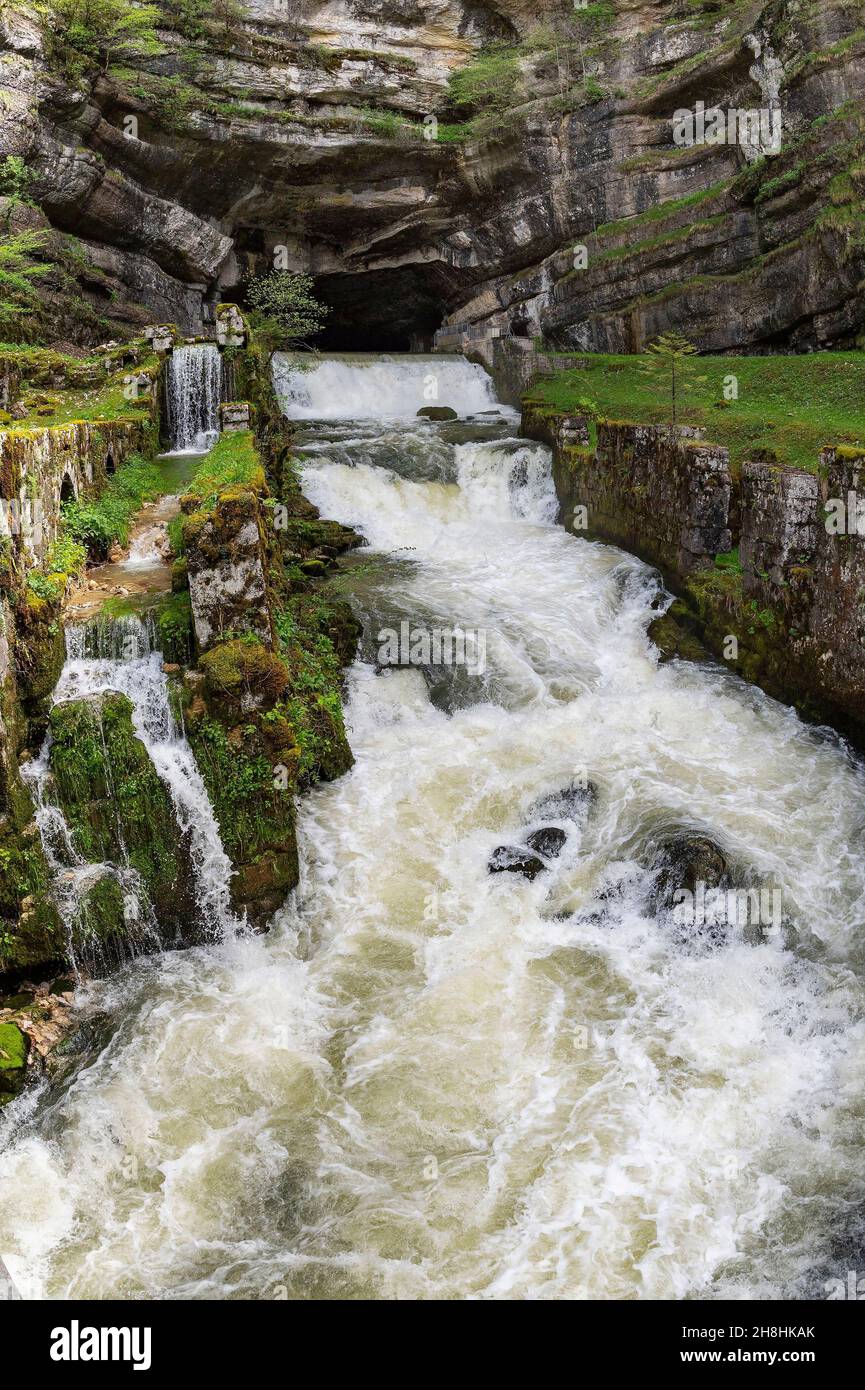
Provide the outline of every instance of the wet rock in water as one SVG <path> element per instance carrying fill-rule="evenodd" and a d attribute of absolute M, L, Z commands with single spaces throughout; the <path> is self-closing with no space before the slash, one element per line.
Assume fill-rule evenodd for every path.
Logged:
<path fill-rule="evenodd" d="M 658 847 L 649 866 L 657 872 L 653 896 L 655 909 L 670 908 L 675 905 L 675 894 L 684 889 L 693 894 L 700 884 L 705 890 L 729 886 L 731 881 L 727 861 L 719 847 L 707 836 L 696 834 L 684 834 L 666 839 Z"/>
<path fill-rule="evenodd" d="M 0 1107 L 14 1098 L 21 1090 L 25 1081 L 27 1058 L 29 1050 L 29 1038 L 15 1023 L 0 1023 Z"/>
<path fill-rule="evenodd" d="M 488 872 L 492 874 L 506 872 L 519 874 L 533 881 L 546 867 L 543 861 L 523 847 L 506 845 L 497 847 L 493 852 L 488 864 Z"/>
<path fill-rule="evenodd" d="M 131 701 L 123 693 L 108 691 L 56 704 L 50 714 L 51 743 L 50 762 L 56 797 L 69 826 L 75 850 L 93 869 L 81 895 L 81 934 L 74 946 L 87 957 L 90 944 L 103 950 L 110 938 L 117 941 L 126 934 L 123 893 L 116 875 L 104 872 L 100 866 L 128 864 L 137 871 L 158 918 L 165 927 L 185 933 L 197 921 L 193 873 L 188 834 L 179 827 L 169 793 L 133 725 Z"/>
<path fill-rule="evenodd" d="M 699 637 L 696 618 L 684 603 L 677 599 L 663 615 L 653 620 L 648 628 L 648 636 L 660 652 L 660 661 L 665 662 L 676 657 L 696 662 L 709 660 L 709 654 Z"/>
<path fill-rule="evenodd" d="M 452 408 L 445 406 L 428 406 L 420 409 L 416 412 L 418 417 L 441 421 L 448 420 L 455 420 L 459 418 L 457 411 Z"/>
<path fill-rule="evenodd" d="M 92 1063 L 108 1045 L 116 1027 L 116 1022 L 111 1014 L 103 1010 L 95 1010 L 82 1018 L 78 1016 L 72 1026 L 67 1026 L 59 1040 L 55 1040 L 43 1059 L 44 1074 L 53 1081 L 63 1081 L 73 1073 Z"/>
<path fill-rule="evenodd" d="M 581 823 L 586 819 L 598 795 L 596 786 L 590 781 L 585 783 L 571 782 L 559 790 L 543 795 L 531 804 L 526 814 L 526 820 L 533 821 L 546 819 L 555 820 L 573 820 Z"/>
<path fill-rule="evenodd" d="M 561 853 L 567 838 L 566 832 L 557 826 L 544 826 L 527 836 L 526 844 L 538 854 L 548 858 L 555 858 Z"/>

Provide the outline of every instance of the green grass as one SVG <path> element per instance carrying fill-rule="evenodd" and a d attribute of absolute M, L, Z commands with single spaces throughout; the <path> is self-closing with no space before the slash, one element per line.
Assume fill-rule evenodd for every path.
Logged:
<path fill-rule="evenodd" d="M 701 357 L 693 359 L 696 372 L 707 380 L 692 384 L 680 404 L 680 423 L 705 427 L 707 440 L 729 448 L 733 469 L 754 456 L 773 457 L 780 462 L 816 471 L 821 447 L 832 444 L 865 445 L 865 352 L 757 357 Z M 656 379 L 641 372 L 646 355 L 575 354 L 575 367 L 536 383 L 526 397 L 551 413 L 580 410 L 580 399 L 596 402 L 598 417 L 648 423 L 667 423 L 670 411 Z M 722 382 L 731 374 L 738 379 L 738 400 L 725 401 Z"/>
<path fill-rule="evenodd" d="M 23 370 L 24 379 L 34 381 L 46 378 L 52 359 L 61 374 L 67 366 L 69 380 L 95 379 L 95 385 L 56 389 L 32 386 L 24 388 L 21 398 L 29 413 L 22 420 L 11 420 L 3 427 L 17 429 L 30 429 L 51 427 L 79 421 L 90 423 L 121 420 L 141 420 L 149 410 L 150 400 L 143 395 L 136 399 L 128 399 L 124 392 L 124 378 L 132 372 L 156 370 L 157 358 L 146 356 L 134 367 L 125 367 L 108 377 L 95 360 L 64 359 L 43 349 L 30 349 L 30 361 L 16 362 Z M 0 364 L 6 356 L 6 347 L 0 347 Z M 12 349 L 10 355 L 14 362 L 20 350 Z"/>
<path fill-rule="evenodd" d="M 250 431 L 223 433 L 203 460 L 187 489 L 187 494 L 201 499 L 202 508 L 207 509 L 213 506 L 219 494 L 229 487 L 244 487 L 263 488 L 265 483 L 263 466 L 255 444 L 254 434 Z"/>

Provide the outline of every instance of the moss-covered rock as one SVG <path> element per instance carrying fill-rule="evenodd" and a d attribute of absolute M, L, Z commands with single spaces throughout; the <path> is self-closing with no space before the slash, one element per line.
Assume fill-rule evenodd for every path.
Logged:
<path fill-rule="evenodd" d="M 677 599 L 663 616 L 656 619 L 649 625 L 648 635 L 661 652 L 661 659 L 665 661 L 676 657 L 693 661 L 702 661 L 708 659 L 708 654 L 695 629 L 696 623 L 695 616 L 685 603 Z"/>
<path fill-rule="evenodd" d="M 247 910 L 253 923 L 261 924 L 284 900 L 287 893 L 298 881 L 298 858 L 295 829 L 294 792 L 300 755 L 290 723 L 278 712 L 273 718 L 257 717 L 240 723 L 222 722 L 228 712 L 218 699 L 207 700 L 197 697 L 189 703 L 186 716 L 187 733 L 216 815 L 223 844 L 236 870 L 232 883 L 232 897 L 236 907 Z"/>
<path fill-rule="evenodd" d="M 191 660 L 194 646 L 192 612 L 188 590 L 175 592 L 161 600 L 154 610 L 153 615 L 157 631 L 159 647 L 167 662 L 185 665 Z"/>
<path fill-rule="evenodd" d="M 27 725 L 18 695 L 14 671 L 17 640 L 9 608 L 0 601 L 0 976 L 24 971 L 65 958 L 65 937 L 49 893 L 49 871 L 35 823 L 32 799 L 19 773 L 19 759 Z"/>
<path fill-rule="evenodd" d="M 228 712 L 238 716 L 272 709 L 289 684 L 289 674 L 284 661 L 253 636 L 224 642 L 202 656 L 201 665 L 208 694 L 219 700 Z"/>
<path fill-rule="evenodd" d="M 142 742 L 134 734 L 131 702 L 121 693 L 112 692 L 60 704 L 51 711 L 51 765 L 58 801 L 69 825 L 76 850 L 90 863 L 127 863 L 139 872 L 160 923 L 188 933 L 195 916 L 189 853 L 167 793 Z M 111 904 L 101 901 L 93 907 L 101 924 Z"/>
<path fill-rule="evenodd" d="M 44 731 L 50 698 L 59 678 L 65 659 L 65 641 L 61 610 L 61 596 L 43 597 L 29 591 L 16 611 L 16 636 L 15 651 L 18 694 L 22 709 L 29 721 L 31 742 L 36 746 Z"/>
<path fill-rule="evenodd" d="M 123 891 L 120 882 L 112 872 L 107 871 L 95 873 L 92 883 L 82 891 L 77 918 L 76 928 L 82 943 L 97 942 L 100 950 L 114 937 L 123 936 L 125 926 L 124 903 Z"/>
<path fill-rule="evenodd" d="M 283 698 L 289 684 L 289 673 L 284 661 L 251 636 L 217 645 L 200 660 L 204 679 L 187 686 L 186 728 L 216 814 L 223 843 L 236 871 L 231 890 L 236 906 L 247 910 L 253 922 L 263 922 L 282 902 L 299 877 L 293 797 L 302 755 Z"/>
<path fill-rule="evenodd" d="M 0 1105 L 5 1104 L 21 1091 L 26 1077 L 26 1067 L 29 1048 L 29 1038 L 15 1023 L 0 1023 Z"/>

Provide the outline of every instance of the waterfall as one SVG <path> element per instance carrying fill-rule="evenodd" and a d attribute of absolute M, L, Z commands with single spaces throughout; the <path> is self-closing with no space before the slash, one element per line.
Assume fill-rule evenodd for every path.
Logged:
<path fill-rule="evenodd" d="M 126 695 L 133 705 L 133 725 L 170 795 L 181 833 L 189 833 L 197 902 L 205 929 L 213 939 L 235 934 L 241 926 L 230 907 L 231 864 L 223 849 L 216 820 L 192 752 L 174 717 L 161 653 L 155 648 L 155 628 L 151 619 L 128 616 L 66 628 L 66 660 L 53 695 L 54 705 L 114 690 Z M 75 851 L 61 808 L 51 801 L 50 732 L 37 758 L 23 769 L 36 801 L 36 819 L 45 852 L 54 874 L 54 892 L 70 943 L 79 922 L 81 898 L 97 871 L 115 874 L 123 887 L 130 957 L 159 943 L 159 930 L 136 871 L 125 864 L 101 866 L 87 865 Z M 93 968 L 106 962 L 89 959 L 77 962 L 72 948 L 73 963 Z"/>
<path fill-rule="evenodd" d="M 177 346 L 170 356 L 168 369 L 167 406 L 168 426 L 173 452 L 204 452 L 211 447 L 219 432 L 219 406 L 222 396 L 222 357 L 214 344 Z"/>
<path fill-rule="evenodd" d="M 379 359 L 357 354 L 311 355 L 275 353 L 272 362 L 274 386 L 283 411 L 292 418 L 313 420 L 414 417 L 425 407 L 450 407 L 460 416 L 501 411 L 490 378 L 483 367 L 457 355 L 394 355 Z"/>
<path fill-rule="evenodd" d="M 74 847 L 72 835 L 61 808 L 51 801 L 52 783 L 49 768 L 50 736 L 46 736 L 38 757 L 22 767 L 22 777 L 33 795 L 37 828 L 53 881 L 52 888 L 54 900 L 65 931 L 68 959 L 76 976 L 80 971 L 108 973 L 141 954 L 158 948 L 160 942 L 158 926 L 145 888 L 138 872 L 127 861 L 120 864 L 95 864 L 86 862 Z M 115 879 L 120 888 L 123 906 L 123 929 L 106 943 L 88 932 L 86 900 L 88 892 L 101 878 Z"/>
<path fill-rule="evenodd" d="M 298 409 L 320 417 L 296 438 L 305 495 L 328 517 L 360 527 L 369 541 L 342 573 L 365 622 L 366 645 L 349 673 L 346 717 L 356 766 L 298 802 L 301 883 L 265 937 L 227 934 L 202 951 L 165 953 L 109 983 L 123 1026 L 58 1103 L 0 1150 L 0 1246 L 17 1286 L 30 1298 L 499 1300 L 823 1298 L 826 1280 L 859 1267 L 865 1188 L 860 1099 L 865 1091 L 865 997 L 861 945 L 865 771 L 846 746 L 716 665 L 660 662 L 645 630 L 664 597 L 656 573 L 623 551 L 566 534 L 556 523 L 548 450 L 514 436 L 512 416 L 434 425 L 408 419 L 411 364 L 378 357 L 354 370 L 381 387 L 349 421 L 344 396 L 296 382 Z M 660 835 L 695 830 L 712 838 L 741 873 L 778 887 L 789 929 L 758 942 L 683 927 L 657 906 L 650 851 Z M 111 685 L 129 692 L 146 746 L 183 767 L 183 736 L 172 728 L 163 679 L 146 631 L 74 634 L 58 695 Z M 487 670 L 442 693 L 424 668 L 379 660 L 379 631 L 407 621 L 419 629 L 460 624 L 486 632 Z M 521 845 L 552 822 L 563 843 L 534 880 L 487 869 L 498 846 Z M 586 775 L 596 791 L 589 814 L 569 810 L 565 792 Z M 199 790 L 194 815 L 210 815 Z"/>

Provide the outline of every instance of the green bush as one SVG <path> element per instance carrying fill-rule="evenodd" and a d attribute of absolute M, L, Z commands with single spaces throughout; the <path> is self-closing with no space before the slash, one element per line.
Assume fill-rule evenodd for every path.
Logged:
<path fill-rule="evenodd" d="M 8 154 L 0 164 L 0 196 L 8 197 L 15 201 L 25 200 L 30 189 L 35 181 L 35 173 L 27 167 L 22 157 Z"/>
<path fill-rule="evenodd" d="M 285 347 L 305 340 L 321 331 L 329 309 L 315 298 L 313 277 L 303 274 L 296 274 L 286 271 L 274 271 L 266 275 L 255 277 L 247 284 L 247 296 L 249 304 L 268 320 L 278 325 Z"/>
<path fill-rule="evenodd" d="M 159 495 L 163 491 L 161 474 L 157 465 L 137 455 L 132 455 L 110 480 L 98 498 L 70 501 L 63 506 L 64 534 L 85 546 L 92 560 L 105 560 L 114 544 L 127 544 L 131 519 L 145 502 Z"/>
<path fill-rule="evenodd" d="M 38 263 L 36 256 L 45 247 L 46 233 L 28 231 L 0 238 L 0 326 L 13 325 L 20 318 L 32 315 L 38 303 L 38 294 L 32 281 L 50 270 L 50 265 Z"/>
<path fill-rule="evenodd" d="M 161 54 L 164 50 L 157 37 L 155 27 L 161 18 L 159 7 L 150 4 L 130 5 L 127 0 L 47 0 L 36 7 L 42 23 L 48 56 L 74 78 L 106 71 L 111 64 Z"/>

